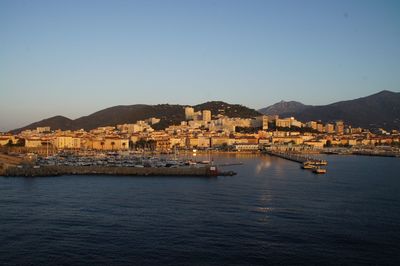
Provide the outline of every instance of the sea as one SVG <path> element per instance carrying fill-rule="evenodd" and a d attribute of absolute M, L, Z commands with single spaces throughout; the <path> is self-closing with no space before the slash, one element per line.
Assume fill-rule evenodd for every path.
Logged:
<path fill-rule="evenodd" d="M 242 163 L 242 165 L 220 166 L 221 170 L 238 172 L 236 176 L 212 177 L 138 177 L 116 176 L 66 176 L 27 178 L 23 177 L 11 178 L 0 177 L 0 265 L 400 265 L 400 158 L 329 155 L 320 157 L 328 160 L 327 173 L 319 176 L 301 168 L 299 164 L 267 155 L 247 154 L 213 155 L 214 164 Z"/>

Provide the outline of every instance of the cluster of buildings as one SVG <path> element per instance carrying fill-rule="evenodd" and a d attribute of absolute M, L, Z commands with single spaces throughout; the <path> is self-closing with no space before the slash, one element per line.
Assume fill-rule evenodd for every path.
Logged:
<path fill-rule="evenodd" d="M 39 127 L 34 130 L 26 130 L 16 135 L 6 134 L 0 134 L 0 146 L 14 147 L 28 151 L 48 152 L 50 150 L 85 150 L 116 151 L 133 149 L 138 150 L 156 150 L 162 152 L 170 152 L 176 149 L 209 149 L 241 151 L 255 151 L 267 146 L 274 146 L 287 145 L 316 150 L 331 146 L 393 145 L 398 145 L 400 136 L 398 131 L 387 132 L 383 130 L 379 132 L 373 132 L 360 128 L 354 128 L 339 121 L 324 124 L 318 121 L 301 122 L 292 117 L 288 118 L 280 118 L 276 116 L 261 116 L 250 118 L 233 118 L 218 114 L 212 115 L 210 110 L 195 111 L 193 107 L 184 108 L 185 118 L 180 124 L 170 126 L 162 130 L 154 130 L 151 126 L 160 122 L 159 118 L 151 118 L 144 121 L 139 121 L 135 123 L 101 127 L 87 131 L 82 129 L 73 131 L 52 130 L 48 127 Z"/>

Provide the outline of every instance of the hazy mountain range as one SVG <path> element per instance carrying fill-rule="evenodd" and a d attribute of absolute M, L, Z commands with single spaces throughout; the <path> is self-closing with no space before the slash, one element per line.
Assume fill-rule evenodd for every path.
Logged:
<path fill-rule="evenodd" d="M 278 115 L 281 117 L 288 117 L 293 116 L 299 120 L 304 122 L 312 120 L 319 120 L 326 122 L 338 120 L 342 120 L 347 124 L 369 128 L 382 127 L 388 129 L 400 129 L 400 93 L 387 91 L 381 91 L 381 92 L 365 97 L 347 101 L 343 101 L 325 105 L 318 106 L 306 105 L 293 101 L 286 102 L 282 101 L 270 106 L 257 111 L 242 105 L 236 104 L 231 104 L 220 101 L 213 101 L 193 106 L 195 111 L 207 109 L 211 111 L 213 115 L 222 114 L 232 117 L 240 117 L 244 118 L 258 116 L 260 113 L 270 115 Z M 90 115 L 81 117 L 74 120 L 61 116 L 56 116 L 36 122 L 21 128 L 11 131 L 16 133 L 26 129 L 32 129 L 42 126 L 49 126 L 53 129 L 72 130 L 82 129 L 89 130 L 101 126 L 113 125 L 128 123 L 134 123 L 139 120 L 143 120 L 152 117 L 161 118 L 161 122 L 153 126 L 156 129 L 162 129 L 170 125 L 178 124 L 185 119 L 184 114 L 184 107 L 187 105 L 175 105 L 165 104 L 153 105 L 135 104 L 137 105 L 116 106 L 101 110 Z"/>

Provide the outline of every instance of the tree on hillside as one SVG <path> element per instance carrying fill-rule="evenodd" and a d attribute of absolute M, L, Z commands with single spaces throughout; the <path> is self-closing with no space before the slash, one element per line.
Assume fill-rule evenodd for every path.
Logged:
<path fill-rule="evenodd" d="M 20 138 L 20 140 L 19 138 L 16 144 L 16 146 L 23 147 L 25 146 L 25 142 L 26 142 L 24 138 Z"/>

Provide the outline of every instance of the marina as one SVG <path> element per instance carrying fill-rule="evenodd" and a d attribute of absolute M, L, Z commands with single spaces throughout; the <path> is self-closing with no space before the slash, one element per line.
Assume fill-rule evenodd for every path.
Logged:
<path fill-rule="evenodd" d="M 232 171 L 219 171 L 218 166 L 211 161 L 207 162 L 203 161 L 198 162 L 192 159 L 181 159 L 164 157 L 128 155 L 121 155 L 117 153 L 104 154 L 100 154 L 96 156 L 76 156 L 69 154 L 61 154 L 55 156 L 34 158 L 30 160 L 24 160 L 20 158 L 6 155 L 2 155 L 1 160 L 0 175 L 3 176 L 15 177 L 20 176 L 26 177 L 49 176 L 72 175 L 109 175 L 132 176 L 201 176 L 205 177 L 226 176 L 234 176 L 236 173 Z"/>

